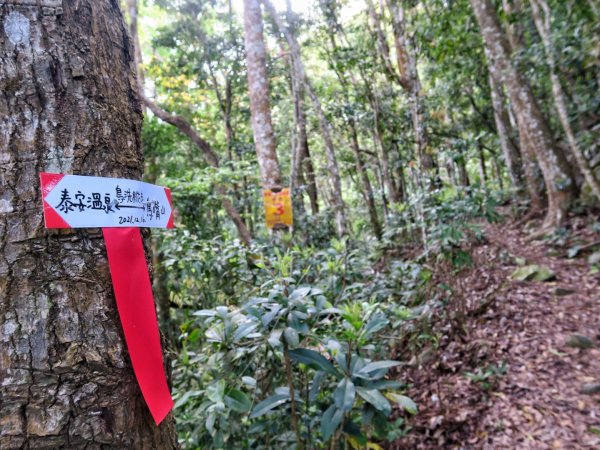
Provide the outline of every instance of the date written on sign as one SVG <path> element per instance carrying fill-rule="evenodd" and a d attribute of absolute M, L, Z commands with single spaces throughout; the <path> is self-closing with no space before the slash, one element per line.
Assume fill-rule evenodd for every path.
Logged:
<path fill-rule="evenodd" d="M 293 218 L 291 198 L 289 188 L 285 188 L 280 191 L 276 192 L 269 190 L 263 190 L 263 196 L 265 211 L 266 223 L 268 228 L 281 227 L 281 226 L 290 227 L 293 225 Z"/>
<path fill-rule="evenodd" d="M 40 176 L 44 206 L 45 228 L 123 227 L 150 227 L 173 228 L 173 219 L 170 189 L 139 181 L 126 179 L 42 173 Z"/>

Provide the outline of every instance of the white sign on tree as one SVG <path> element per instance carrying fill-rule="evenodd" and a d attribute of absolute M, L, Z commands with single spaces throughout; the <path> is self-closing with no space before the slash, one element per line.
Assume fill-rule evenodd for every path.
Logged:
<path fill-rule="evenodd" d="M 121 227 L 148 227 L 173 228 L 173 216 L 169 189 L 140 181 L 116 178 L 110 178 L 42 173 L 41 177 L 46 227 L 51 228 Z"/>

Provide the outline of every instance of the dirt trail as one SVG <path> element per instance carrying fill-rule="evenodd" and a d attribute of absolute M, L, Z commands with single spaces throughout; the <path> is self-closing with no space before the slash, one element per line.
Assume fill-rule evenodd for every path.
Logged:
<path fill-rule="evenodd" d="M 412 432 L 389 447 L 393 449 L 571 449 L 600 448 L 600 394 L 588 395 L 580 393 L 582 385 L 600 383 L 600 350 L 574 348 L 566 343 L 573 334 L 589 337 L 595 345 L 600 345 L 600 274 L 592 274 L 585 257 L 569 259 L 565 256 L 549 256 L 547 242 L 525 242 L 526 235 L 518 226 L 504 223 L 486 226 L 486 243 L 473 248 L 474 267 L 455 281 L 454 286 L 463 286 L 463 296 L 468 312 L 464 325 L 465 333 L 452 333 L 447 319 L 440 320 L 436 327 L 443 336 L 433 358 L 399 376 L 414 384 L 409 393 L 419 405 L 421 413 L 407 421 L 413 428 Z M 552 282 L 514 281 L 509 277 L 518 266 L 525 259 L 527 264 L 544 264 L 555 272 L 557 278 Z M 582 218 L 571 223 L 572 235 L 581 242 L 597 241 L 599 237 L 584 227 Z M 485 374 L 486 369 L 500 367 L 506 363 L 506 372 L 477 381 L 465 376 L 466 372 Z M 558 250 L 564 255 L 571 244 Z"/>

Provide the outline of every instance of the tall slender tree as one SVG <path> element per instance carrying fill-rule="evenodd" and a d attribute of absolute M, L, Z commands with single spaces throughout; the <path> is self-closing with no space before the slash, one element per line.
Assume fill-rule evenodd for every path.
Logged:
<path fill-rule="evenodd" d="M 267 59 L 264 38 L 262 12 L 259 0 L 244 0 L 244 27 L 249 97 L 250 101 L 251 117 L 255 148 L 259 165 L 262 185 L 263 189 L 273 189 L 278 190 L 282 188 L 282 178 L 277 154 L 275 137 L 272 125 L 269 95 L 269 81 L 266 63 Z"/>
<path fill-rule="evenodd" d="M 324 112 L 320 101 L 311 83 L 307 76 L 301 57 L 300 47 L 294 36 L 288 29 L 281 19 L 273 5 L 269 0 L 262 0 L 281 33 L 283 34 L 288 44 L 292 57 L 295 72 L 304 82 L 310 99 L 312 103 L 318 119 L 321 132 L 324 142 L 332 191 L 331 200 L 334 211 L 337 232 L 339 236 L 344 236 L 347 232 L 345 205 L 342 194 L 341 179 L 336 155 L 331 134 L 331 125 Z"/>
<path fill-rule="evenodd" d="M 600 200 L 600 183 L 596 178 L 578 142 L 569 118 L 566 96 L 561 84 L 557 70 L 555 59 L 555 51 L 552 37 L 551 22 L 552 12 L 546 0 L 530 0 L 535 24 L 544 46 L 547 62 L 550 72 L 550 78 L 552 89 L 554 103 L 563 129 L 567 138 L 567 141 L 580 170 L 595 196 Z"/>
<path fill-rule="evenodd" d="M 430 178 L 433 186 L 437 176 L 437 162 L 428 145 L 427 127 L 425 121 L 425 109 L 421 89 L 421 83 L 417 66 L 417 58 L 407 33 L 405 10 L 402 0 L 388 0 L 388 7 L 391 13 L 397 64 L 399 75 L 399 82 L 408 95 L 413 125 L 416 154 L 419 161 L 421 172 Z"/>
<path fill-rule="evenodd" d="M 471 4 L 490 57 L 490 69 L 494 72 L 491 76 L 497 76 L 504 83 L 518 119 L 534 152 L 543 174 L 549 203 L 543 229 L 557 226 L 563 222 L 574 198 L 575 185 L 570 166 L 563 153 L 556 145 L 551 135 L 547 122 L 543 115 L 528 83 L 520 73 L 511 60 L 509 43 L 499 21 L 496 10 L 490 0 L 471 0 Z"/>

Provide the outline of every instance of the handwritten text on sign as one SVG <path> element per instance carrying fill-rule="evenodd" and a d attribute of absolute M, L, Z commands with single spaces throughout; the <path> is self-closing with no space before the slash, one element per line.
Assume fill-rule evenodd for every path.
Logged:
<path fill-rule="evenodd" d="M 42 173 L 40 176 L 42 187 L 46 228 L 121 227 L 150 227 L 173 228 L 172 206 L 169 189 L 139 181 L 125 179 Z"/>
<path fill-rule="evenodd" d="M 292 206 L 289 188 L 285 188 L 278 192 L 274 192 L 270 190 L 263 190 L 263 196 L 265 208 L 266 223 L 268 228 L 273 228 L 279 226 L 291 227 L 293 224 Z"/>

